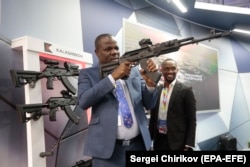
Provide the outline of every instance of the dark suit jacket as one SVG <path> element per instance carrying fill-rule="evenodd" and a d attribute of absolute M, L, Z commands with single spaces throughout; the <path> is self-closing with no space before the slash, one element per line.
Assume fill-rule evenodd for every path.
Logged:
<path fill-rule="evenodd" d="M 103 158 L 110 158 L 114 150 L 116 140 L 118 121 L 118 102 L 113 93 L 114 86 L 111 82 L 107 76 L 103 79 L 100 78 L 100 67 L 92 67 L 90 68 L 82 69 L 79 76 L 78 83 L 78 101 L 79 105 L 82 109 L 86 109 L 91 107 L 92 113 L 91 119 L 89 124 L 87 137 L 85 143 L 84 154 L 89 156 Z M 148 109 L 153 108 L 156 103 L 157 98 L 157 94 L 156 89 L 152 92 L 148 91 L 144 80 L 142 79 L 137 67 L 133 67 L 131 71 L 129 78 L 126 80 L 126 84 L 129 90 L 130 95 L 139 127 L 141 133 L 143 138 L 146 149 L 150 149 L 151 141 L 150 134 L 148 128 L 148 122 L 145 113 L 144 109 Z"/>
<path fill-rule="evenodd" d="M 169 143 L 171 150 L 179 150 L 183 149 L 185 145 L 193 146 L 195 145 L 196 125 L 196 101 L 191 87 L 187 86 L 177 80 L 174 87 L 170 98 L 169 105 L 167 113 L 167 119 L 168 137 Z M 160 99 L 161 93 L 159 94 L 157 102 L 156 107 L 151 110 L 151 116 L 149 126 L 151 136 L 154 141 L 158 139 L 154 136 L 158 130 L 157 128 L 158 114 Z M 163 87 L 162 84 L 156 88 L 161 92 Z"/>

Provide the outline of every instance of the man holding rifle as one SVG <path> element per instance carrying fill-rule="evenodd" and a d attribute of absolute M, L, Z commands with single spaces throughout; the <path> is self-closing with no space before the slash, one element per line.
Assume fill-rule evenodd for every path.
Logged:
<path fill-rule="evenodd" d="M 119 48 L 116 41 L 112 35 L 108 34 L 100 34 L 95 41 L 95 53 L 99 60 L 99 67 L 83 68 L 80 72 L 78 83 L 78 101 L 79 105 L 82 109 L 86 109 L 92 106 L 92 115 L 89 125 L 87 137 L 84 148 L 84 155 L 91 156 L 92 158 L 92 167 L 125 167 L 125 157 L 126 151 L 139 150 L 149 150 L 151 143 L 150 135 L 147 127 L 148 123 L 145 113 L 145 109 L 151 109 L 156 103 L 157 92 L 155 88 L 156 84 L 145 75 L 145 70 L 152 72 L 158 71 L 154 62 L 150 59 L 147 60 L 147 69 L 140 69 L 133 62 L 127 61 L 119 62 L 117 67 L 108 75 L 102 78 L 100 74 L 101 66 L 107 63 L 118 62 L 120 54 L 119 53 Z"/>

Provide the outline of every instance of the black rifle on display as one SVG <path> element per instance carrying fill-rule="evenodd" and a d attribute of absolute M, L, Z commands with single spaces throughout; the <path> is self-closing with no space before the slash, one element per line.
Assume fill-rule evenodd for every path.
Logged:
<path fill-rule="evenodd" d="M 78 66 L 69 65 L 68 61 L 64 63 L 64 68 L 61 68 L 58 66 L 59 62 L 50 60 L 46 60 L 43 62 L 47 65 L 45 69 L 41 72 L 32 71 L 18 70 L 10 70 L 11 77 L 15 87 L 19 87 L 28 84 L 30 84 L 31 87 L 35 87 L 35 83 L 40 79 L 45 78 L 47 78 L 47 83 L 46 85 L 47 89 L 53 89 L 53 80 L 56 78 L 62 81 L 63 84 L 66 88 L 69 91 L 73 94 L 76 94 L 76 89 L 70 82 L 67 77 L 72 76 L 79 76 L 79 71 Z"/>
<path fill-rule="evenodd" d="M 146 62 L 148 58 L 157 57 L 164 54 L 177 51 L 183 46 L 191 44 L 196 44 L 202 41 L 209 40 L 226 36 L 232 34 L 232 32 L 220 32 L 216 33 L 215 30 L 211 30 L 210 35 L 207 37 L 199 39 L 194 39 L 194 37 L 191 37 L 179 40 L 176 39 L 160 43 L 153 45 L 150 39 L 143 39 L 139 42 L 139 46 L 142 48 L 127 52 L 121 56 L 117 62 L 112 62 L 101 65 L 100 74 L 102 78 L 103 78 L 110 74 L 117 67 L 118 67 L 121 62 L 126 61 L 135 62 L 137 66 L 139 63 L 141 67 L 145 70 L 147 76 L 151 78 L 152 82 L 153 80 L 155 84 L 160 80 L 161 76 L 161 75 L 158 71 L 154 72 L 148 72 L 146 69 L 147 65 Z M 125 79 L 127 78 L 122 78 Z"/>
<path fill-rule="evenodd" d="M 51 97 L 47 100 L 46 104 L 41 103 L 35 104 L 24 104 L 16 105 L 16 109 L 18 112 L 22 123 L 25 123 L 32 119 L 33 120 L 38 120 L 41 116 L 45 115 L 49 115 L 50 122 L 51 121 L 56 121 L 56 113 L 60 107 L 61 110 L 64 110 L 67 116 L 70 120 L 76 124 L 78 124 L 80 118 L 75 114 L 77 113 L 76 110 L 79 109 L 76 105 L 74 111 L 72 111 L 71 106 L 77 104 L 77 97 L 75 96 L 70 95 L 68 91 L 61 91 L 61 95 L 62 93 L 63 97 Z M 48 111 L 44 111 L 43 108 L 45 108 L 49 109 Z M 30 114 L 31 115 L 27 117 L 26 113 Z"/>

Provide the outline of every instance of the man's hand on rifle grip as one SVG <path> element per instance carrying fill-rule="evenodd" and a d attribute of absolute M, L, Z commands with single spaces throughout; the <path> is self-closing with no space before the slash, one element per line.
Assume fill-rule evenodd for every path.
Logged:
<path fill-rule="evenodd" d="M 147 69 L 145 70 L 146 69 L 142 69 L 141 67 L 140 72 L 143 78 L 146 82 L 147 86 L 151 87 L 155 87 L 156 86 L 154 82 L 146 75 L 146 71 L 147 70 L 148 73 L 149 72 L 156 72 L 158 70 L 156 65 L 153 61 L 152 59 L 149 59 L 145 62 L 147 62 Z"/>
<path fill-rule="evenodd" d="M 124 61 L 125 62 L 121 62 L 119 66 L 115 68 L 113 72 L 111 73 L 112 77 L 116 80 L 126 78 L 128 78 L 130 74 L 131 69 L 134 64 L 134 62 Z"/>

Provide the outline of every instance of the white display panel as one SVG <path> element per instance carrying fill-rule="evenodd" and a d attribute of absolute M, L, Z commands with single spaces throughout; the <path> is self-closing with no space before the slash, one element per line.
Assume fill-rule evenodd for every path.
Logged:
<path fill-rule="evenodd" d="M 61 62 L 66 61 L 74 64 L 79 65 L 79 68 L 84 68 L 92 66 L 92 55 L 88 53 L 73 50 L 65 47 L 59 46 L 55 44 L 32 37 L 26 36 L 12 40 L 11 47 L 14 49 L 22 51 L 23 59 L 23 71 L 35 71 L 40 72 L 42 67 L 41 66 L 41 60 L 46 59 L 52 59 Z M 46 158 L 39 157 L 41 152 L 46 152 L 45 147 L 44 120 L 42 116 L 39 120 L 31 120 L 26 123 L 27 136 L 28 162 L 28 167 L 46 167 Z M 28 84 L 24 86 L 25 94 L 25 104 L 43 103 L 43 93 L 44 93 L 42 80 L 38 80 L 35 84 L 35 87 L 32 87 Z M 75 83 L 74 84 L 76 88 L 77 79 L 74 78 L 70 81 Z"/>

